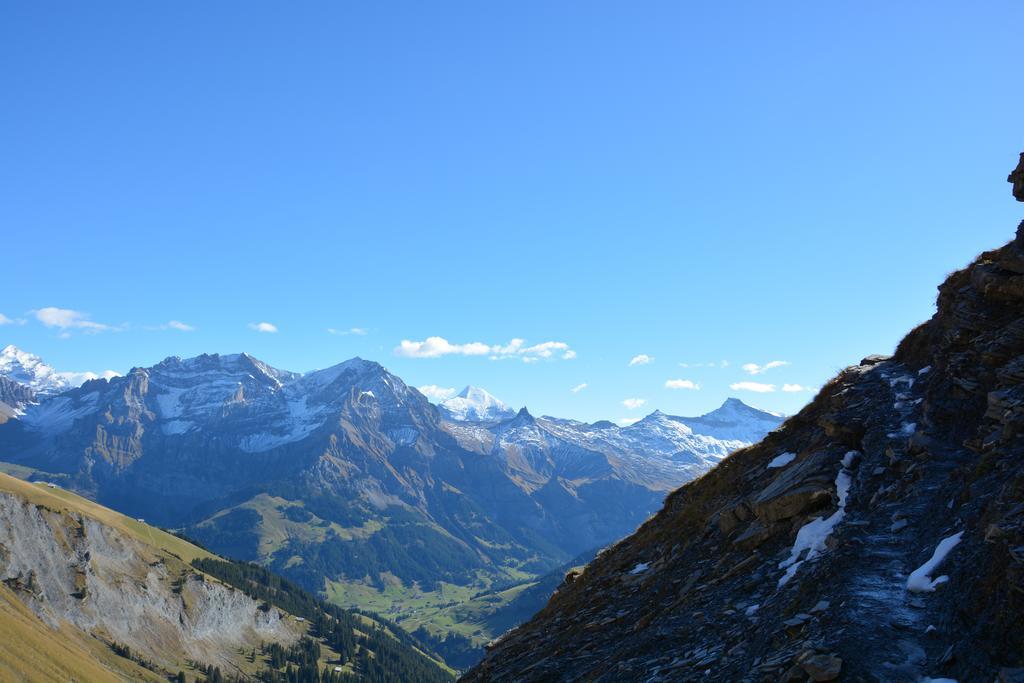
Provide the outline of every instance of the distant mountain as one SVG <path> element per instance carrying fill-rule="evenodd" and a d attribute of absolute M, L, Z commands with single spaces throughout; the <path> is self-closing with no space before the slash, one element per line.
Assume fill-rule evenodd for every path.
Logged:
<path fill-rule="evenodd" d="M 467 386 L 456 396 L 441 402 L 440 406 L 444 415 L 449 419 L 459 421 L 479 421 L 483 422 L 496 421 L 510 418 L 515 415 L 515 411 L 510 408 L 485 390 L 471 386 Z"/>
<path fill-rule="evenodd" d="M 591 548 L 603 546 L 629 533 L 660 506 L 666 492 L 702 473 L 757 433 L 777 426 L 782 419 L 733 401 L 701 418 L 677 418 L 656 412 L 629 428 L 532 416 L 525 408 L 514 414 L 483 390 L 466 389 L 457 412 L 435 405 L 377 363 L 356 358 L 326 369 L 303 374 L 278 370 L 246 354 L 169 358 L 149 368 L 134 368 L 123 377 L 99 379 L 24 406 L 0 428 L 0 454 L 120 511 L 182 529 L 218 553 L 264 565 L 344 604 L 383 612 L 404 623 L 434 618 L 445 628 L 453 628 L 444 611 L 453 590 L 469 594 L 531 580 Z M 478 644 L 494 634 L 469 628 L 464 634 Z"/>
<path fill-rule="evenodd" d="M 0 352 L 0 376 L 27 387 L 40 396 L 51 396 L 73 387 L 72 383 L 68 377 L 45 363 L 37 356 L 26 352 L 13 345 L 6 345 Z"/>

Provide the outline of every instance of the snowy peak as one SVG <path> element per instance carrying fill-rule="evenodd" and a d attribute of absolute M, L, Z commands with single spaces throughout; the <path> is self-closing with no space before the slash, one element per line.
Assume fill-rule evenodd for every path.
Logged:
<path fill-rule="evenodd" d="M 755 443 L 768 432 L 783 424 L 784 416 L 749 406 L 738 398 L 728 398 L 719 408 L 696 418 L 676 418 L 681 422 L 691 428 L 695 433 L 720 438 L 731 438 Z"/>
<path fill-rule="evenodd" d="M 516 412 L 485 390 L 474 386 L 467 386 L 455 397 L 445 400 L 440 404 L 450 419 L 458 421 L 494 421 L 507 419 L 515 416 Z"/>
<path fill-rule="evenodd" d="M 38 356 L 24 351 L 13 345 L 9 345 L 0 350 L 0 375 L 12 381 L 27 387 L 37 394 L 44 396 L 53 395 L 73 387 L 72 383 L 64 373 L 59 373 L 52 367 L 43 362 Z"/>

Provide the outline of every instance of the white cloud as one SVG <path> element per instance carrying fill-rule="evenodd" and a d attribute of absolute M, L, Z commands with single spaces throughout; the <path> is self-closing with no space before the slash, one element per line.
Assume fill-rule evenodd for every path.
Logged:
<path fill-rule="evenodd" d="M 646 354 L 638 354 L 631 359 L 628 365 L 631 367 L 637 365 L 645 365 L 650 363 L 654 361 L 654 358 Z"/>
<path fill-rule="evenodd" d="M 66 379 L 74 387 L 80 386 L 87 381 L 101 378 L 109 380 L 122 374 L 112 370 L 107 370 L 99 374 L 92 372 L 61 372 L 55 373 L 60 377 Z"/>
<path fill-rule="evenodd" d="M 643 419 L 639 417 L 630 417 L 628 418 L 621 418 L 615 421 L 621 427 L 626 427 L 635 423 Z"/>
<path fill-rule="evenodd" d="M 798 384 L 784 383 L 781 390 L 784 392 L 794 392 L 813 391 L 812 387 L 808 387 Z"/>
<path fill-rule="evenodd" d="M 268 322 L 260 322 L 258 323 L 249 323 L 248 326 L 249 328 L 257 331 L 263 333 L 278 333 L 278 328 L 274 325 Z"/>
<path fill-rule="evenodd" d="M 333 335 L 342 336 L 356 335 L 357 336 L 364 336 L 368 334 L 368 330 L 366 328 L 358 327 L 350 327 L 352 328 L 345 329 L 327 328 L 327 332 Z"/>
<path fill-rule="evenodd" d="M 0 314 L 0 325 L 14 324 L 14 320 L 7 317 L 1 313 Z"/>
<path fill-rule="evenodd" d="M 761 374 L 769 370 L 790 365 L 791 363 L 787 361 L 773 360 L 762 366 L 755 363 L 747 363 L 742 366 L 742 369 L 751 375 L 756 375 Z"/>
<path fill-rule="evenodd" d="M 582 391 L 588 387 L 588 383 L 581 383 L 573 387 L 570 391 L 575 394 Z"/>
<path fill-rule="evenodd" d="M 177 320 L 170 320 L 166 325 L 166 327 L 172 329 L 185 332 L 189 332 L 194 331 L 195 328 L 192 326 Z"/>
<path fill-rule="evenodd" d="M 454 396 L 458 391 L 454 388 L 447 388 L 436 385 L 427 385 L 418 387 L 418 390 L 428 398 L 437 401 L 441 401 Z"/>
<path fill-rule="evenodd" d="M 545 359 L 559 358 L 567 360 L 576 358 L 576 352 L 563 342 L 550 341 L 528 346 L 523 339 L 516 338 L 505 344 L 490 345 L 480 342 L 473 342 L 462 344 L 455 344 L 442 337 L 434 336 L 421 341 L 402 340 L 399 346 L 394 349 L 395 355 L 408 358 L 433 358 L 451 355 L 474 356 L 489 356 L 491 360 L 518 358 L 527 363 Z"/>
<path fill-rule="evenodd" d="M 731 384 L 730 388 L 734 390 L 749 391 L 760 393 L 770 393 L 776 391 L 776 385 L 749 381 L 744 381 Z"/>
<path fill-rule="evenodd" d="M 683 379 L 670 379 L 665 382 L 665 388 L 672 389 L 678 389 L 699 390 L 700 388 L 699 384 L 692 382 L 694 381 Z"/>
<path fill-rule="evenodd" d="M 637 409 L 643 406 L 647 403 L 646 399 L 636 398 L 628 398 L 622 401 L 622 405 L 629 409 Z"/>
<path fill-rule="evenodd" d="M 90 320 L 88 314 L 82 312 L 54 307 L 46 307 L 32 312 L 38 321 L 47 327 L 57 328 L 64 332 L 63 336 L 68 336 L 67 331 L 71 329 L 81 329 L 88 333 L 96 333 L 112 329 L 110 326 Z"/>

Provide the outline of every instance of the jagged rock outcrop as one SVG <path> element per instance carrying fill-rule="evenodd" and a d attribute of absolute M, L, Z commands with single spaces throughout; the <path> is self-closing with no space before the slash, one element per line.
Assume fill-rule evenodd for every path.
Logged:
<path fill-rule="evenodd" d="M 869 357 L 829 382 L 806 408 L 756 445 L 733 454 L 705 476 L 670 494 L 662 511 L 631 536 L 598 556 L 582 574 L 564 582 L 543 611 L 493 644 L 483 662 L 464 676 L 464 681 L 919 681 L 930 676 L 968 681 L 1013 680 L 1014 668 L 1024 667 L 1024 381 L 1024 223 L 1015 241 L 985 254 L 940 285 L 936 316 L 907 335 L 892 358 Z"/>
<path fill-rule="evenodd" d="M 1008 182 L 1012 183 L 1013 187 L 1013 196 L 1019 201 L 1024 202 L 1024 153 L 1021 153 L 1018 165 L 1011 173 L 1008 178 Z"/>

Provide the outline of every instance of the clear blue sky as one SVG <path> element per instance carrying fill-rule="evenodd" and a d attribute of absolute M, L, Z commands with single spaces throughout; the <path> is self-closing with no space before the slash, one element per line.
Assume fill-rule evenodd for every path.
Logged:
<path fill-rule="evenodd" d="M 124 370 L 172 355 L 247 351 L 277 366 L 303 372 L 357 355 L 380 361 L 412 384 L 458 388 L 471 382 L 531 411 L 587 419 L 636 417 L 656 407 L 678 414 L 704 413 L 728 396 L 793 413 L 811 394 L 780 391 L 785 383 L 817 388 L 840 368 L 870 353 L 890 353 L 903 333 L 932 314 L 936 286 L 947 273 L 1010 238 L 1022 214 L 1004 180 L 1024 145 L 1024 98 L 1020 70 L 1024 2 L 1002 2 L 733 2 L 80 3 L 6 2 L 0 9 L 0 200 L 4 285 L 0 344 L 15 343 L 64 370 Z M 526 353 L 403 357 L 395 348 L 434 336 L 456 345 L 561 342 L 574 352 L 525 364 Z M 775 360 L 791 363 L 752 376 L 741 365 Z M 770 394 L 730 389 L 743 380 L 776 385 Z M 83 327 L 80 319 L 48 308 L 79 312 L 108 329 Z M 665 389 L 666 380 L 691 380 L 701 389 Z M 276 334 L 249 328 L 260 321 L 276 326 Z M 627 366 L 640 353 L 655 361 Z M 728 368 L 691 367 L 726 360 Z M 173 319 L 195 329 L 166 328 Z"/>

